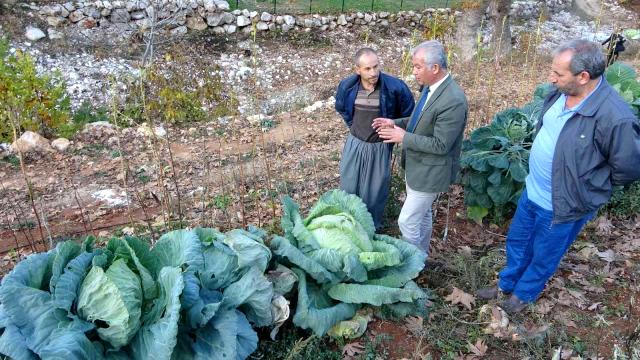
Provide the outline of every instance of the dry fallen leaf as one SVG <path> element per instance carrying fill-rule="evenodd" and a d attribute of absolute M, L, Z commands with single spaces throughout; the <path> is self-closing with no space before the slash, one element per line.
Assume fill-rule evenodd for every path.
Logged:
<path fill-rule="evenodd" d="M 596 233 L 599 235 L 610 235 L 614 227 L 610 219 L 609 219 L 605 216 L 600 216 L 596 221 Z"/>
<path fill-rule="evenodd" d="M 471 258 L 472 256 L 472 249 L 468 246 L 463 246 L 458 248 L 458 253 L 459 253 L 468 258 Z"/>
<path fill-rule="evenodd" d="M 479 339 L 478 339 L 475 344 L 471 344 L 470 341 L 467 346 L 469 351 L 471 352 L 475 355 L 479 357 L 481 357 L 485 355 L 488 349 L 488 347 L 483 340 Z"/>
<path fill-rule="evenodd" d="M 490 314 L 489 324 L 484 330 L 484 334 L 491 334 L 498 338 L 505 338 L 510 336 L 511 329 L 509 325 L 509 319 L 505 311 L 497 306 L 483 305 L 479 312 L 481 316 L 487 316 L 484 314 Z"/>
<path fill-rule="evenodd" d="M 563 360 L 565 360 L 570 359 L 573 354 L 573 349 L 562 349 L 560 357 Z"/>
<path fill-rule="evenodd" d="M 345 345 L 344 346 L 342 350 L 343 359 L 349 359 L 356 356 L 357 355 L 363 353 L 365 349 L 361 342 L 353 342 Z"/>
<path fill-rule="evenodd" d="M 612 250 L 610 249 L 603 252 L 596 252 L 597 256 L 601 259 L 609 263 L 615 261 L 615 252 Z"/>
<path fill-rule="evenodd" d="M 424 320 L 422 317 L 416 316 L 407 316 L 404 321 L 406 329 L 413 334 L 416 335 L 422 334 L 424 331 Z"/>
<path fill-rule="evenodd" d="M 577 325 L 573 320 L 569 319 L 567 314 L 565 313 L 560 312 L 560 313 L 555 314 L 554 319 L 566 326 L 569 327 L 577 328 Z"/>
<path fill-rule="evenodd" d="M 463 291 L 453 286 L 453 292 L 444 299 L 449 302 L 453 305 L 457 304 L 461 304 L 467 308 L 468 310 L 472 310 L 472 304 L 475 304 L 475 298 L 474 296 Z"/>
<path fill-rule="evenodd" d="M 598 307 L 603 303 L 599 302 L 597 302 L 593 304 L 588 307 L 589 312 L 590 311 L 594 311 L 598 309 Z"/>
<path fill-rule="evenodd" d="M 553 308 L 554 304 L 553 302 L 547 299 L 541 299 L 536 303 L 534 311 L 539 314 L 544 315 L 548 314 L 551 310 Z"/>

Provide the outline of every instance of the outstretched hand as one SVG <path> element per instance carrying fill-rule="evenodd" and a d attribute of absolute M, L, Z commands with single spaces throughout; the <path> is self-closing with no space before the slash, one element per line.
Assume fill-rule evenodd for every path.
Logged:
<path fill-rule="evenodd" d="M 386 118 L 377 118 L 373 120 L 372 127 L 377 131 L 382 128 L 392 128 L 395 124 L 393 120 Z"/>
<path fill-rule="evenodd" d="M 377 130 L 379 137 L 383 139 L 385 143 L 402 143 L 406 131 L 400 127 L 393 125 L 395 126 L 389 127 L 382 127 Z"/>

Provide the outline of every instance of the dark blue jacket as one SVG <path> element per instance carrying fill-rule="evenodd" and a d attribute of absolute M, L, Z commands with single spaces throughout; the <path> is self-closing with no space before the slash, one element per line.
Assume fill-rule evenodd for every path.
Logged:
<path fill-rule="evenodd" d="M 596 210 L 608 201 L 612 193 L 613 186 L 627 184 L 640 178 L 640 124 L 632 112 L 630 107 L 603 77 L 600 85 L 581 107 L 565 124 L 560 133 L 555 149 L 552 166 L 552 191 L 553 223 L 560 223 L 574 221 Z M 546 98 L 537 127 L 538 131 L 542 125 L 544 115 L 561 95 L 556 89 Z"/>
<path fill-rule="evenodd" d="M 389 75 L 380 72 L 379 78 L 380 86 L 380 107 L 381 117 L 393 119 L 410 116 L 415 105 L 413 96 L 407 85 L 401 80 Z M 342 116 L 348 127 L 352 124 L 354 108 L 357 93 L 360 88 L 360 75 L 354 74 L 342 80 L 337 88 L 335 109 Z"/>

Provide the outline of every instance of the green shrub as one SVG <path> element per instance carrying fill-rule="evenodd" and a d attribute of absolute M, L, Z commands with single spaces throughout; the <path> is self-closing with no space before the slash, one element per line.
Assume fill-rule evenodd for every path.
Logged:
<path fill-rule="evenodd" d="M 636 80 L 637 74 L 635 70 L 629 65 L 619 62 L 615 62 L 606 69 L 605 76 L 610 84 L 631 107 L 636 116 L 640 116 L 640 82 Z"/>
<path fill-rule="evenodd" d="M 13 53 L 9 53 L 9 45 L 7 39 L 1 39 L 0 44 L 0 141 L 9 142 L 13 140 L 14 128 L 19 131 L 31 130 L 50 137 L 56 134 L 59 128 L 69 120 L 70 106 L 70 100 L 65 91 L 65 85 L 60 78 L 59 74 L 52 74 L 38 75 L 32 58 L 27 54 L 17 51 Z"/>
<path fill-rule="evenodd" d="M 58 130 L 58 135 L 70 139 L 87 124 L 100 121 L 109 121 L 107 110 L 105 107 L 95 107 L 88 101 L 84 101 L 78 109 L 74 113 L 70 121 L 60 126 Z"/>
<path fill-rule="evenodd" d="M 219 117 L 237 114 L 238 99 L 224 91 L 219 75 L 197 74 L 191 77 L 184 77 L 180 68 L 174 64 L 161 70 L 152 67 L 144 71 L 141 79 L 134 79 L 130 81 L 127 87 L 129 91 L 120 107 L 120 117 L 124 126 L 142 123 L 154 119 L 174 124 L 181 124 L 193 122 L 205 121 L 209 117 Z M 176 64 L 180 64 L 181 59 L 175 59 Z"/>
<path fill-rule="evenodd" d="M 465 187 L 465 199 L 468 217 L 479 222 L 487 215 L 497 224 L 503 223 L 514 208 L 525 184 L 525 180 L 528 173 L 528 161 L 530 149 L 533 141 L 535 126 L 542 110 L 543 100 L 552 88 L 548 85 L 541 85 L 536 89 L 533 101 L 521 108 L 511 108 L 496 114 L 492 121 L 489 125 L 477 129 L 471 132 L 469 139 L 464 141 L 461 159 L 462 177 L 462 182 Z"/>
<path fill-rule="evenodd" d="M 612 197 L 609 201 L 600 211 L 600 213 L 607 213 L 617 218 L 627 218 L 636 214 L 640 213 L 640 180 L 623 187 L 618 187 L 614 189 Z"/>

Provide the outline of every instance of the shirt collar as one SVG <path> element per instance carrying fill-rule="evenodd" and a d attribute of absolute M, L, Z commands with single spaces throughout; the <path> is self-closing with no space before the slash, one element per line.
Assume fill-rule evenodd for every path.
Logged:
<path fill-rule="evenodd" d="M 429 86 L 429 89 L 430 93 L 434 93 L 437 88 L 451 75 L 448 72 L 447 75 L 440 80 L 434 84 Z"/>
<path fill-rule="evenodd" d="M 583 105 L 595 92 L 599 87 L 602 84 L 603 76 L 600 76 L 599 81 L 595 88 L 583 99 L 577 104 L 573 107 L 569 109 L 564 109 L 566 111 L 577 112 Z M 562 94 L 560 98 L 562 105 L 563 103 L 563 109 L 566 102 L 566 95 Z"/>

